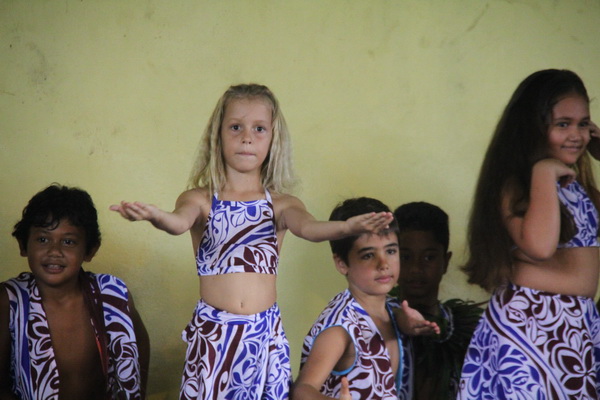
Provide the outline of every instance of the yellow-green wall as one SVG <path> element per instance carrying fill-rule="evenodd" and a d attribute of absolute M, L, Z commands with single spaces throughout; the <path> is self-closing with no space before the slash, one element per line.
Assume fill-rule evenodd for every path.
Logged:
<path fill-rule="evenodd" d="M 56 1 L 0 0 L 0 227 L 1 281 L 27 268 L 10 233 L 29 197 L 53 181 L 88 189 L 99 210 L 104 242 L 89 269 L 116 274 L 128 282 L 152 338 L 152 358 L 149 391 L 153 400 L 176 398 L 184 350 L 180 334 L 190 317 L 199 293 L 189 236 L 172 237 L 144 223 L 129 224 L 107 208 L 122 199 L 149 201 L 169 210 L 184 187 L 200 135 L 218 97 L 230 84 L 253 81 L 269 85 L 279 98 L 292 133 L 296 171 L 303 182 L 296 192 L 317 218 L 325 219 L 338 200 L 363 195 L 379 198 L 392 207 L 408 201 L 423 200 L 441 205 L 450 215 L 454 263 L 443 284 L 442 297 L 486 299 L 484 292 L 469 286 L 456 267 L 464 258 L 465 226 L 476 177 L 490 134 L 504 105 L 520 80 L 535 70 L 552 67 L 573 69 L 583 77 L 592 98 L 600 94 L 600 4 L 599 0 L 514 1 L 442 0 L 336 0 L 242 1 L 156 0 Z M 280 264 L 279 301 L 291 345 L 293 368 L 296 375 L 302 338 L 327 301 L 344 286 L 344 279 L 334 271 L 327 243 L 311 244 L 287 235 Z M 592 116 L 598 115 L 598 103 L 592 102 Z"/>

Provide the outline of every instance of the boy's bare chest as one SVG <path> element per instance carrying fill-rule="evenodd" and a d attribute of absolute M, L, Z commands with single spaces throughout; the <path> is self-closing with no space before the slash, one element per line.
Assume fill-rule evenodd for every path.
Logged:
<path fill-rule="evenodd" d="M 105 385 L 101 362 L 94 331 L 87 308 L 82 300 L 71 304 L 60 306 L 45 305 L 51 339 L 60 379 L 60 398 L 102 398 L 97 396 L 104 392 Z"/>

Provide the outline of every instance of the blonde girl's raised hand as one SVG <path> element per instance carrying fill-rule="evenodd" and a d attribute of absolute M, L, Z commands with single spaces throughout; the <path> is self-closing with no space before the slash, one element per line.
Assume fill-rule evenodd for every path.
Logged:
<path fill-rule="evenodd" d="M 370 233 L 377 233 L 384 229 L 388 228 L 394 217 L 391 212 L 383 212 L 377 213 L 374 212 L 366 214 L 360 215 L 347 219 L 348 228 L 351 234 Z"/>
<path fill-rule="evenodd" d="M 334 240 L 353 235 L 370 232 L 375 233 L 385 229 L 393 220 L 393 214 L 389 212 L 369 213 L 353 217 L 345 221 L 318 221 L 307 211 L 303 203 L 296 197 L 286 195 L 277 200 L 278 206 L 281 210 L 278 220 L 278 231 L 288 229 L 296 236 L 310 241 L 317 242 L 328 240 Z"/>
<path fill-rule="evenodd" d="M 145 220 L 150 221 L 156 218 L 160 210 L 154 205 L 148 204 L 141 202 L 131 202 L 121 201 L 121 203 L 117 205 L 112 205 L 109 209 L 117 212 L 124 218 L 131 221 L 140 221 Z"/>
<path fill-rule="evenodd" d="M 205 197 L 197 190 L 188 190 L 180 195 L 177 200 L 175 208 L 173 212 L 167 212 L 159 208 L 154 205 L 141 202 L 129 202 L 123 201 L 119 204 L 110 206 L 110 210 L 117 212 L 124 218 L 131 221 L 141 221 L 145 220 L 150 222 L 157 228 L 173 235 L 178 235 L 187 231 L 198 221 L 202 214 L 203 205 L 206 201 Z"/>

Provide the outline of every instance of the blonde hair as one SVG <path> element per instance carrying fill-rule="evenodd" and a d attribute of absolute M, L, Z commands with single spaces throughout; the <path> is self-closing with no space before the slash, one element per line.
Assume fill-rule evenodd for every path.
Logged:
<path fill-rule="evenodd" d="M 273 129 L 270 150 L 261 168 L 261 183 L 266 189 L 281 193 L 289 191 L 296 182 L 293 174 L 291 156 L 291 142 L 288 128 L 276 97 L 266 86 L 255 84 L 241 84 L 230 87 L 220 98 L 205 129 L 188 182 L 188 188 L 207 188 L 210 193 L 221 190 L 225 184 L 226 180 L 225 162 L 222 152 L 221 127 L 226 108 L 232 100 L 243 99 L 255 99 L 267 102 L 272 107 L 272 123 Z"/>

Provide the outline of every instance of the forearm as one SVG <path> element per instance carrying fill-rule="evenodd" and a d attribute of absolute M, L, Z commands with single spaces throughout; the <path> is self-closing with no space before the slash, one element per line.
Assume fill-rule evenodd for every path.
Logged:
<path fill-rule="evenodd" d="M 304 223 L 297 232 L 292 231 L 293 234 L 306 240 L 313 242 L 320 242 L 328 240 L 338 240 L 351 234 L 348 229 L 348 225 L 346 221 L 323 221 L 311 220 Z"/>
<path fill-rule="evenodd" d="M 162 230 L 172 235 L 180 235 L 186 232 L 191 228 L 192 224 L 181 216 L 175 213 L 168 212 L 161 210 L 157 210 L 156 215 L 152 218 L 148 220 L 152 225 L 158 229 Z"/>

